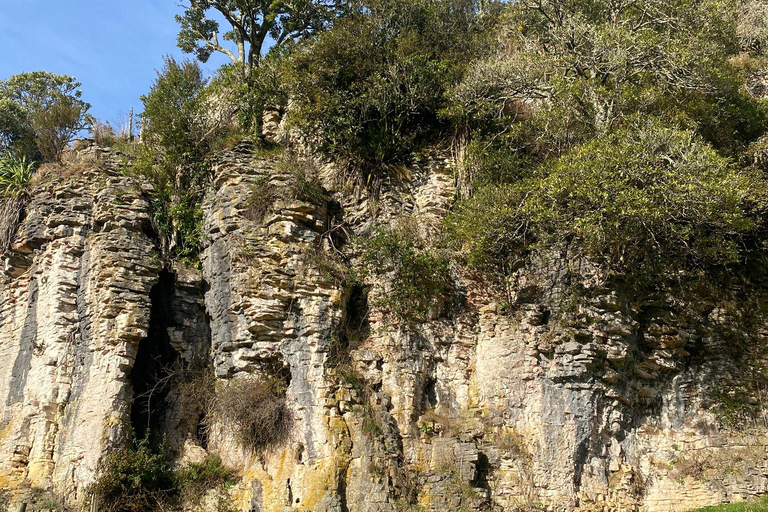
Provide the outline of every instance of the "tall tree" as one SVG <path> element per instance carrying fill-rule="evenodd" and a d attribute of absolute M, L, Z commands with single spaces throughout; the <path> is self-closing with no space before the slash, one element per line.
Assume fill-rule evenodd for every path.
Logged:
<path fill-rule="evenodd" d="M 11 149 L 31 157 L 38 157 L 34 153 L 38 150 L 47 161 L 58 161 L 66 145 L 73 140 L 78 132 L 88 127 L 87 111 L 91 106 L 82 99 L 81 83 L 72 77 L 43 71 L 17 74 L 6 80 L 0 80 L 0 148 Z"/>
<path fill-rule="evenodd" d="M 181 28 L 178 38 L 178 45 L 184 52 L 193 54 L 202 62 L 206 62 L 215 51 L 226 55 L 235 64 L 242 64 L 247 77 L 254 67 L 258 67 L 269 37 L 277 48 L 289 40 L 310 35 L 323 28 L 335 14 L 343 2 L 335 0 L 191 0 L 183 14 L 175 17 Z M 229 26 L 222 34 L 219 22 L 215 17 L 223 18 Z M 224 41 L 234 42 L 235 50 L 226 47 Z"/>

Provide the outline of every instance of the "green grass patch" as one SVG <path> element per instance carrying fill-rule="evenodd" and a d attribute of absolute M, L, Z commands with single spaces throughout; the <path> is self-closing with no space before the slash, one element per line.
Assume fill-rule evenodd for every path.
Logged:
<path fill-rule="evenodd" d="M 757 501 L 746 501 L 737 503 L 720 505 L 701 508 L 689 511 L 690 512 L 768 512 L 768 496 L 763 496 Z"/>

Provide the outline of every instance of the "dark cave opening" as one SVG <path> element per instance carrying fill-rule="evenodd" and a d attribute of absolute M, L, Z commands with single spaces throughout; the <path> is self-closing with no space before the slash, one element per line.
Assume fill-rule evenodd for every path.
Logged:
<path fill-rule="evenodd" d="M 432 409 L 436 409 L 438 405 L 439 401 L 436 386 L 437 388 L 437 383 L 436 379 L 432 378 L 426 382 L 424 389 L 424 402 L 425 410 Z"/>
<path fill-rule="evenodd" d="M 133 400 L 131 408 L 131 425 L 137 438 L 149 437 L 160 431 L 166 399 L 171 386 L 171 375 L 178 358 L 178 354 L 171 344 L 168 328 L 174 325 L 173 312 L 173 301 L 175 294 L 176 283 L 175 275 L 166 268 L 159 274 L 159 281 L 150 291 L 151 308 L 148 335 L 139 344 L 135 362 L 129 377 L 133 392 Z"/>

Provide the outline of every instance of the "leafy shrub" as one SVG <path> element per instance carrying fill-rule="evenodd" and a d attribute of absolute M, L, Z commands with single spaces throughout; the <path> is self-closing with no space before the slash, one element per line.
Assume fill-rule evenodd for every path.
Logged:
<path fill-rule="evenodd" d="M 456 243 L 463 259 L 470 269 L 477 271 L 495 281 L 499 281 L 524 265 L 534 238 L 530 217 L 524 209 L 525 202 L 529 194 L 522 185 L 488 185 L 480 188 L 474 196 L 460 202 L 452 213 L 446 220 L 446 226 L 451 240 Z"/>
<path fill-rule="evenodd" d="M 414 225 L 405 224 L 396 229 L 381 229 L 370 239 L 364 243 L 361 259 L 364 275 L 370 278 L 375 276 L 377 280 L 378 293 L 373 295 L 374 299 L 373 304 L 399 319 L 423 320 L 432 313 L 439 312 L 449 297 L 452 289 L 448 258 L 430 247 L 418 235 Z"/>
<path fill-rule="evenodd" d="M 9 249 L 14 238 L 22 217 L 28 194 L 28 186 L 34 172 L 35 164 L 29 161 L 26 156 L 19 157 L 7 152 L 6 156 L 0 157 L 0 253 Z"/>
<path fill-rule="evenodd" d="M 189 61 L 178 63 L 173 58 L 166 58 L 165 66 L 158 76 L 149 94 L 142 97 L 145 146 L 139 150 L 134 167 L 150 181 L 154 190 L 151 200 L 153 223 L 160 237 L 161 250 L 164 256 L 192 260 L 196 258 L 201 239 L 202 211 L 200 207 L 208 177 L 208 164 L 206 159 L 212 143 L 212 132 L 205 126 L 205 106 L 204 97 L 206 82 L 198 65 Z"/>
<path fill-rule="evenodd" d="M 100 478 L 91 486 L 90 493 L 98 498 L 101 509 L 111 512 L 143 512 L 147 510 L 159 510 L 176 500 L 178 496 L 178 489 L 175 476 L 169 461 L 169 457 L 165 448 L 153 450 L 146 438 L 133 446 L 121 448 L 109 454 L 102 464 Z"/>
<path fill-rule="evenodd" d="M 218 110 L 236 124 L 237 129 L 244 135 L 253 134 L 261 136 L 261 127 L 266 109 L 271 109 L 283 113 L 288 101 L 281 79 L 280 67 L 283 56 L 281 52 L 271 52 L 248 74 L 244 73 L 242 64 L 224 66 L 220 68 L 208 87 L 207 95 Z"/>
<path fill-rule="evenodd" d="M 199 501 L 207 491 L 213 488 L 219 488 L 228 486 L 234 483 L 235 475 L 233 471 L 225 467 L 219 457 L 215 456 L 209 456 L 200 463 L 194 463 L 188 464 L 176 470 L 175 475 L 181 494 L 183 502 L 188 503 L 193 503 Z"/>
<path fill-rule="evenodd" d="M 0 152 L 12 152 L 18 154 L 31 156 L 36 154 L 37 150 L 34 139 L 34 133 L 32 132 L 27 113 L 20 103 L 11 99 L 0 95 Z"/>
<path fill-rule="evenodd" d="M 620 279 L 625 280 L 639 290 L 652 290 L 678 281 L 732 269 L 761 251 L 758 242 L 762 228 L 760 214 L 764 209 L 768 190 L 764 179 L 752 173 L 741 171 L 691 132 L 671 129 L 659 122 L 648 122 L 595 140 L 562 156 L 551 165 L 543 165 L 533 177 L 516 184 L 482 189 L 476 196 L 460 205 L 447 224 L 461 246 L 462 253 L 471 267 L 486 271 L 491 268 L 504 275 L 523 263 L 531 250 L 544 250 L 570 240 Z"/>
<path fill-rule="evenodd" d="M 646 284 L 671 278 L 681 272 L 698 273 L 739 263 L 760 226 L 759 217 L 755 214 L 765 200 L 766 184 L 762 179 L 739 170 L 691 132 L 671 129 L 659 123 L 649 123 L 633 131 L 624 130 L 584 146 L 561 158 L 548 173 L 532 183 L 534 189 L 525 207 L 533 219 L 548 232 L 574 236 L 587 253 L 602 260 L 608 268 Z"/>
<path fill-rule="evenodd" d="M 445 103 L 444 93 L 460 74 L 462 66 L 480 46 L 476 44 L 479 29 L 478 2 L 471 0 L 369 0 L 360 3 L 358 10 L 338 21 L 330 31 L 320 35 L 314 43 L 294 53 L 289 61 L 287 85 L 293 104 L 290 114 L 292 121 L 315 145 L 319 151 L 337 161 L 357 183 L 375 189 L 392 175 L 422 145 L 432 140 L 446 126 L 437 116 Z"/>
<path fill-rule="evenodd" d="M 173 470 L 167 448 L 163 445 L 153 448 L 146 439 L 133 445 L 122 448 L 108 455 L 101 466 L 99 479 L 88 490 L 98 501 L 100 509 L 112 512 L 144 512 L 148 510 L 178 510 L 180 503 L 197 503 L 210 489 L 223 488 L 233 483 L 234 473 L 223 466 L 220 458 L 210 455 L 202 462 L 189 464 Z"/>
<path fill-rule="evenodd" d="M 667 117 L 671 123 L 694 129 L 722 150 L 731 152 L 754 139 L 765 124 L 765 115 L 756 101 L 744 95 L 741 79 L 731 60 L 739 51 L 736 27 L 738 1 L 668 2 L 654 1 L 649 9 L 637 9 L 633 3 L 602 0 L 591 2 L 562 2 L 558 0 L 543 0 L 538 2 L 510 2 L 501 24 L 500 41 L 492 55 L 472 62 L 462 82 L 450 90 L 451 104 L 446 111 L 457 123 L 470 129 L 473 137 L 509 136 L 512 131 L 527 155 L 532 152 L 542 158 L 565 153 L 571 148 L 622 126 L 629 117 L 638 113 Z"/>

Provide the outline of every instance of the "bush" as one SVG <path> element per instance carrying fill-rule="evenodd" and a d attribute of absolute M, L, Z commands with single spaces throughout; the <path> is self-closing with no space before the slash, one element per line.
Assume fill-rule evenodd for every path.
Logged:
<path fill-rule="evenodd" d="M 228 117 L 228 121 L 234 123 L 241 134 L 262 136 L 261 128 L 265 111 L 271 109 L 281 113 L 285 111 L 288 101 L 281 79 L 280 67 L 283 57 L 283 52 L 270 52 L 250 74 L 244 73 L 242 65 L 226 65 L 219 69 L 209 86 L 207 96 L 221 115 Z"/>
<path fill-rule="evenodd" d="M 7 153 L 6 155 L 0 158 L 0 198 L 13 198 L 22 196 L 26 194 L 28 185 L 32 177 L 36 163 L 28 160 L 26 156 L 17 156 L 11 153 Z"/>
<path fill-rule="evenodd" d="M 215 456 L 208 456 L 203 462 L 188 464 L 175 471 L 175 477 L 178 483 L 182 497 L 182 501 L 186 503 L 193 503 L 197 502 L 204 496 L 206 492 L 213 488 L 222 488 L 233 484 L 235 479 L 235 475 L 233 471 L 225 467 L 219 457 Z"/>
<path fill-rule="evenodd" d="M 172 510 L 179 509 L 181 504 L 197 503 L 209 490 L 226 487 L 233 483 L 234 473 L 223 466 L 220 457 L 208 456 L 203 462 L 187 464 L 178 469 L 173 469 L 167 449 L 164 445 L 152 447 L 146 438 L 134 445 L 122 448 L 108 455 L 101 466 L 99 479 L 90 487 L 89 492 L 99 503 L 99 510 L 105 510 L 109 512 L 145 512 L 149 510 Z"/>
<path fill-rule="evenodd" d="M 7 152 L 6 156 L 0 157 L 0 253 L 7 251 L 11 246 L 23 214 L 25 205 L 28 198 L 28 187 L 34 171 L 35 164 L 27 160 L 26 156 L 19 157 Z"/>
<path fill-rule="evenodd" d="M 139 150 L 138 158 L 134 162 L 134 168 L 151 182 L 154 190 L 151 199 L 153 224 L 160 238 L 160 248 L 165 258 L 176 258 L 194 261 L 199 250 L 201 239 L 202 211 L 200 207 L 208 178 L 208 167 L 207 158 L 212 142 L 213 132 L 206 128 L 205 122 L 206 110 L 204 98 L 206 83 L 198 64 L 188 61 L 180 63 L 169 57 L 147 96 L 142 96 L 145 146 Z"/>
<path fill-rule="evenodd" d="M 119 449 L 107 456 L 100 469 L 101 476 L 91 487 L 90 492 L 99 502 L 100 509 L 110 512 L 143 512 L 149 510 L 158 510 L 174 502 L 178 497 L 178 489 L 175 476 L 169 461 L 167 450 L 163 447 L 154 451 L 150 446 L 149 441 L 145 439 L 132 446 Z"/>
<path fill-rule="evenodd" d="M 286 403 L 286 386 L 282 379 L 271 377 L 244 377 L 233 379 L 217 389 L 214 416 L 220 422 L 234 434 L 242 446 L 255 452 L 259 452 L 284 440 L 291 430 L 291 415 Z"/>
<path fill-rule="evenodd" d="M 27 113 L 21 104 L 9 98 L 0 96 L 0 152 L 12 152 L 18 154 L 31 156 L 36 154 L 37 150 L 34 138 L 34 133 L 32 132 Z"/>
<path fill-rule="evenodd" d="M 649 9 L 637 9 L 633 3 L 601 0 L 590 2 L 562 2 L 558 0 L 544 0 L 537 2 L 510 2 L 501 24 L 500 41 L 492 55 L 472 62 L 462 82 L 450 90 L 451 105 L 446 111 L 457 123 L 470 129 L 472 137 L 492 138 L 517 132 L 518 144 L 541 159 L 563 154 L 571 148 L 623 126 L 628 118 L 635 114 L 662 116 L 679 126 L 694 129 L 724 152 L 733 152 L 753 140 L 763 128 L 766 118 L 757 101 L 745 96 L 742 79 L 731 61 L 739 50 L 736 26 L 738 2 L 714 0 L 694 3 L 681 1 L 653 2 Z"/>
<path fill-rule="evenodd" d="M 574 237 L 589 255 L 598 259 L 608 268 L 641 284 L 648 285 L 674 278 L 682 273 L 704 275 L 713 269 L 737 264 L 743 260 L 761 226 L 758 214 L 767 197 L 766 183 L 763 179 L 739 170 L 691 132 L 671 129 L 660 122 L 652 122 L 595 141 L 564 156 L 540 178 L 532 182 L 533 191 L 526 205 L 527 212 L 544 231 L 562 240 L 564 235 Z"/>
<path fill-rule="evenodd" d="M 448 258 L 430 247 L 418 235 L 414 225 L 405 224 L 396 229 L 379 229 L 372 238 L 364 242 L 361 260 L 364 276 L 369 279 L 374 277 L 378 293 L 372 295 L 373 305 L 402 320 L 425 320 L 430 314 L 439 313 L 450 296 L 452 289 Z"/>
<path fill-rule="evenodd" d="M 768 192 L 764 178 L 737 168 L 691 132 L 673 129 L 658 121 L 642 123 L 595 140 L 562 156 L 551 165 L 543 165 L 533 177 L 516 184 L 482 189 L 475 197 L 460 204 L 447 223 L 461 247 L 462 254 L 471 267 L 485 271 L 493 268 L 503 275 L 515 270 L 535 250 L 546 250 L 563 243 L 572 242 L 617 278 L 630 284 L 638 291 L 652 291 L 686 279 L 727 273 L 763 252 L 759 243 L 763 226 L 759 215 L 764 211 Z"/>
<path fill-rule="evenodd" d="M 288 88 L 294 105 L 289 113 L 293 122 L 315 145 L 320 152 L 338 162 L 357 183 L 375 190 L 386 180 L 391 178 L 419 147 L 435 139 L 447 126 L 438 116 L 445 103 L 444 92 L 460 75 L 462 66 L 480 46 L 477 42 L 480 27 L 478 2 L 471 0 L 371 0 L 360 3 L 360 10 L 337 22 L 332 30 L 319 36 L 314 43 L 294 53 L 288 64 Z"/>
<path fill-rule="evenodd" d="M 524 265 L 534 238 L 531 221 L 524 209 L 528 194 L 523 185 L 488 185 L 479 189 L 474 196 L 458 203 L 451 215 L 446 220 L 446 227 L 451 239 L 470 269 L 476 271 L 496 282 L 501 282 L 505 278 Z"/>

